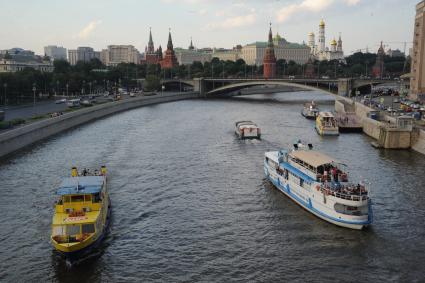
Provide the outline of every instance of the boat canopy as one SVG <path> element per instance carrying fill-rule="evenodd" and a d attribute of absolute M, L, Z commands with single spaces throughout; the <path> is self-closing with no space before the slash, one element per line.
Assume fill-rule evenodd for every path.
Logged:
<path fill-rule="evenodd" d="M 311 150 L 295 150 L 290 153 L 290 157 L 296 158 L 316 168 L 322 165 L 329 164 L 337 161 L 330 157 L 320 152 Z"/>
<path fill-rule="evenodd" d="M 80 177 L 73 177 L 65 178 L 60 186 L 57 191 L 57 195 L 62 195 L 83 194 L 92 194 L 99 193 L 102 189 L 104 182 L 104 176 L 82 176 Z"/>
<path fill-rule="evenodd" d="M 334 115 L 330 112 L 320 112 L 319 115 L 320 116 L 324 118 L 334 118 Z"/>

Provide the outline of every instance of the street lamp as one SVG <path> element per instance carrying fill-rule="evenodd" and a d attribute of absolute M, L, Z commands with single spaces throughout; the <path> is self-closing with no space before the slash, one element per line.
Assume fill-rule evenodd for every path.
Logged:
<path fill-rule="evenodd" d="M 69 85 L 67 82 L 66 87 L 66 95 L 68 98 L 69 94 L 68 89 L 69 89 Z"/>
<path fill-rule="evenodd" d="M 161 95 L 163 95 L 163 91 L 165 90 L 165 86 L 163 84 L 161 87 Z"/>
<path fill-rule="evenodd" d="M 35 99 L 36 87 L 35 83 L 33 83 L 32 92 L 33 90 L 33 107 L 35 107 L 36 97 Z"/>
<path fill-rule="evenodd" d="M 59 82 L 57 79 L 56 84 L 56 86 L 55 97 L 59 91 Z"/>
<path fill-rule="evenodd" d="M 7 100 L 7 96 L 6 91 L 7 87 L 7 83 L 5 83 L 3 84 L 4 90 L 4 108 L 6 108 Z"/>
<path fill-rule="evenodd" d="M 89 82 L 89 88 L 90 92 L 89 95 L 93 94 L 92 93 L 92 82 Z"/>

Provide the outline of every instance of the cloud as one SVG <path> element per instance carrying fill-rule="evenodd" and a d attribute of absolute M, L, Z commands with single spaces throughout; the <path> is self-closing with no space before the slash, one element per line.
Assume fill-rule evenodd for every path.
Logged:
<path fill-rule="evenodd" d="M 99 20 L 95 21 L 92 21 L 90 22 L 78 33 L 77 38 L 84 39 L 88 38 L 96 28 L 102 22 Z"/>
<path fill-rule="evenodd" d="M 218 22 L 209 23 L 205 28 L 204 26 L 204 30 L 209 30 L 226 29 L 231 28 L 242 27 L 251 25 L 255 23 L 257 19 L 256 15 L 252 12 L 251 14 L 229 17 Z"/>
<path fill-rule="evenodd" d="M 301 12 L 312 12 L 317 13 L 325 10 L 335 3 L 342 2 L 349 6 L 353 6 L 358 4 L 361 0 L 304 0 L 297 4 L 291 4 L 284 7 L 280 9 L 277 13 L 277 22 L 284 22 L 294 15 Z"/>
<path fill-rule="evenodd" d="M 359 0 L 345 0 L 346 4 L 350 6 L 354 6 L 356 5 L 361 1 Z"/>

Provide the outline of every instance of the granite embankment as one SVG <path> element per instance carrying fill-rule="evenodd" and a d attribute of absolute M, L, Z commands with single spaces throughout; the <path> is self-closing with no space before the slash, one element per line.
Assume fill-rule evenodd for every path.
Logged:
<path fill-rule="evenodd" d="M 119 112 L 148 105 L 163 103 L 181 100 L 198 98 L 200 93 L 194 92 L 189 93 L 169 94 L 150 96 L 143 96 L 102 104 L 72 112 L 56 117 L 47 119 L 5 132 L 0 134 L 0 158 L 30 145 L 66 130 L 97 119 Z"/>

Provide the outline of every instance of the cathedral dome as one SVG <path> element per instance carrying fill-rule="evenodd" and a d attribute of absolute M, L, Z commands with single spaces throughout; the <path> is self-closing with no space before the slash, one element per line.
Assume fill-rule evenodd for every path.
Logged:
<path fill-rule="evenodd" d="M 323 19 L 320 21 L 319 27 L 320 26 L 321 27 L 325 27 L 325 23 Z"/>

